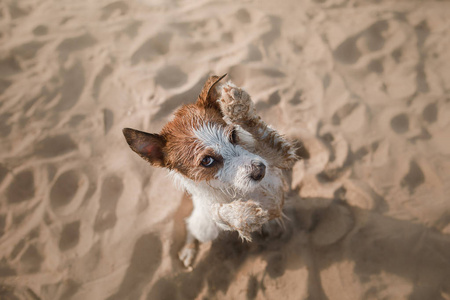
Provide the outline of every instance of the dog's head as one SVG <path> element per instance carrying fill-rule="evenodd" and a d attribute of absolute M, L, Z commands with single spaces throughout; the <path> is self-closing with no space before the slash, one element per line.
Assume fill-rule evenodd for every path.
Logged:
<path fill-rule="evenodd" d="M 230 188 L 244 192 L 254 189 L 265 176 L 267 163 L 263 158 L 251 152 L 254 141 L 252 135 L 239 126 L 225 123 L 218 102 L 220 95 L 216 84 L 224 77 L 211 76 L 205 84 L 197 100 L 194 104 L 185 105 L 176 111 L 172 120 L 166 124 L 159 134 L 152 134 L 128 128 L 123 129 L 124 136 L 131 149 L 154 166 L 168 168 L 196 182 L 203 181 L 214 182 L 219 188 Z"/>

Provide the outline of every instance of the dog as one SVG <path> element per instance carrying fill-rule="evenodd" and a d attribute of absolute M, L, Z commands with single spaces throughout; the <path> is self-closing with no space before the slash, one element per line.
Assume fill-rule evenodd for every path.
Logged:
<path fill-rule="evenodd" d="M 193 203 L 193 210 L 190 216 L 186 219 L 187 235 L 185 244 L 179 253 L 179 257 L 185 267 L 190 267 L 195 259 L 199 242 L 206 242 L 214 240 L 222 230 L 237 231 L 243 240 L 251 241 L 251 233 L 260 229 L 264 223 L 281 217 L 284 200 L 284 183 L 282 170 L 291 168 L 297 159 L 294 147 L 276 131 L 265 124 L 255 112 L 254 104 L 246 91 L 230 82 L 219 84 L 223 76 L 210 76 L 206 82 L 195 103 L 184 105 L 175 112 L 172 120 L 165 125 L 159 134 L 142 132 L 134 129 L 124 128 L 123 133 L 130 148 L 153 166 L 167 168 L 174 181 L 190 193 Z"/>

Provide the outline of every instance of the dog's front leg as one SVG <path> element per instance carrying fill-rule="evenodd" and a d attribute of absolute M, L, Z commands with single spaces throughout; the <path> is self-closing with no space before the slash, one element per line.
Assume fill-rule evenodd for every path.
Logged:
<path fill-rule="evenodd" d="M 269 220 L 269 215 L 268 211 L 262 208 L 260 204 L 252 200 L 246 201 L 237 200 L 226 204 L 216 204 L 211 208 L 213 209 L 212 213 L 213 219 L 217 224 L 221 228 L 224 230 L 237 231 L 243 240 L 251 241 L 251 232 L 253 232 L 261 229 L 262 225 Z"/>
<path fill-rule="evenodd" d="M 282 169 L 291 168 L 297 159 L 294 147 L 275 130 L 269 126 L 256 114 L 254 105 L 249 94 L 244 90 L 231 83 L 226 83 L 222 87 L 221 97 L 219 101 L 220 106 L 226 120 L 234 124 L 240 125 L 242 128 L 252 134 L 255 139 L 255 150 L 273 165 Z"/>

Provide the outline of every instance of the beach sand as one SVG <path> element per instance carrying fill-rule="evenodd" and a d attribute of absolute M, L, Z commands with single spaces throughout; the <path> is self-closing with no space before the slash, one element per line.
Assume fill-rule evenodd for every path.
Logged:
<path fill-rule="evenodd" d="M 450 2 L 442 1 L 285 0 L 215 1 L 148 0 L 130 1 L 7 0 L 0 2 L 0 299 L 128 299 L 155 300 L 202 299 L 450 299 Z M 157 133 L 178 106 L 195 101 L 207 76 L 224 74 L 251 94 L 261 117 L 297 144 L 301 158 L 286 176 L 290 185 L 285 210 L 284 228 L 275 225 L 254 237 L 254 243 L 242 243 L 235 233 L 226 233 L 213 243 L 203 244 L 192 270 L 183 268 L 177 257 L 185 235 L 184 219 L 192 208 L 189 198 L 173 185 L 165 170 L 151 167 L 130 150 L 121 132 L 126 127 Z"/>

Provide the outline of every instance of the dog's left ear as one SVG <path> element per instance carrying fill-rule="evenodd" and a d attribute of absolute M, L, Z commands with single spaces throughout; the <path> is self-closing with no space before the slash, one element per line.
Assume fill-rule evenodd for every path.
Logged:
<path fill-rule="evenodd" d="M 199 96 L 198 95 L 197 105 L 202 106 L 206 108 L 212 108 L 220 110 L 220 107 L 217 101 L 220 97 L 220 93 L 216 88 L 216 84 L 228 74 L 225 74 L 221 76 L 220 77 L 215 75 L 209 77 L 204 86 Z"/>
<path fill-rule="evenodd" d="M 165 157 L 164 150 L 166 142 L 165 138 L 163 136 L 156 134 L 152 134 L 128 128 L 124 128 L 123 133 L 127 142 L 132 150 L 135 152 L 145 160 L 149 162 L 154 166 L 163 167 L 165 166 Z"/>

